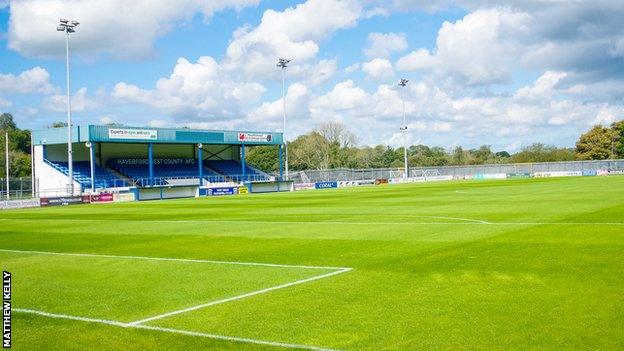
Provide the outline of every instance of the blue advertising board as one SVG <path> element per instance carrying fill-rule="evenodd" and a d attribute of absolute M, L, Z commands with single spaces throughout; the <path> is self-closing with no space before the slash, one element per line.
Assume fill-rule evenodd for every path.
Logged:
<path fill-rule="evenodd" d="M 238 187 L 221 187 L 217 188 L 210 188 L 206 189 L 206 196 L 210 196 L 233 195 L 238 194 Z"/>
<path fill-rule="evenodd" d="M 334 182 L 319 182 L 315 183 L 315 188 L 317 189 L 336 188 L 338 187 L 338 182 L 336 181 L 332 181 Z"/>

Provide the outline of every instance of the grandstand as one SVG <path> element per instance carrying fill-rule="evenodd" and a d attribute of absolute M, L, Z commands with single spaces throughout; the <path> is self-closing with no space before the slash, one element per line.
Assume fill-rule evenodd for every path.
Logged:
<path fill-rule="evenodd" d="M 154 198 L 154 188 L 165 188 L 157 190 L 158 197 L 198 196 L 202 189 L 224 184 L 237 185 L 263 183 L 261 187 L 254 185 L 255 189 L 269 189 L 284 190 L 292 187 L 274 184 L 282 181 L 280 163 L 280 176 L 274 177 L 247 164 L 245 160 L 245 148 L 260 145 L 272 145 L 282 151 L 282 133 L 151 128 L 119 127 L 89 125 L 73 127 L 73 182 L 70 183 L 65 128 L 55 128 L 33 131 L 33 177 L 35 181 L 35 192 L 41 196 L 55 196 L 70 195 L 85 194 L 104 192 L 134 192 L 138 198 Z"/>

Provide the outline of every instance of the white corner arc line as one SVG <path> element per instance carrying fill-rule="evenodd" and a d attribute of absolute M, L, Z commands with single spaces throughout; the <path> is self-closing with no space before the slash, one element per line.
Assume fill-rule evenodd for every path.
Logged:
<path fill-rule="evenodd" d="M 201 337 L 225 341 L 245 343 L 283 348 L 308 350 L 315 351 L 338 351 L 338 350 L 308 345 L 279 342 L 222 335 L 198 332 L 178 329 L 166 328 L 142 325 L 133 325 L 117 321 L 59 314 L 45 312 L 36 310 L 19 308 L 14 308 L 13 311 L 23 313 L 33 314 L 46 317 L 53 318 L 73 320 L 91 323 L 95 323 L 127 328 L 141 329 L 185 335 L 190 336 Z"/>
<path fill-rule="evenodd" d="M 278 264 L 250 262 L 224 261 L 196 259 L 172 258 L 153 257 L 143 256 L 132 256 L 116 255 L 98 254 L 76 253 L 51 252 L 45 251 L 25 250 L 9 249 L 0 249 L 0 252 L 29 253 L 35 254 L 50 255 L 66 256 L 83 257 L 104 258 L 131 259 L 146 260 L 184 262 L 197 263 L 222 264 L 235 265 L 256 266 L 286 268 L 316 269 L 337 270 L 342 270 L 349 269 L 351 268 L 345 267 L 318 266 L 300 265 Z"/>
<path fill-rule="evenodd" d="M 193 311 L 205 308 L 212 306 L 229 302 L 257 295 L 262 294 L 281 289 L 329 277 L 335 275 L 344 273 L 353 269 L 349 268 L 345 268 L 340 270 L 316 276 L 267 288 L 248 293 L 227 298 L 198 305 L 150 317 L 127 323 L 130 325 L 139 325 L 148 322 L 169 317 L 175 315 Z"/>

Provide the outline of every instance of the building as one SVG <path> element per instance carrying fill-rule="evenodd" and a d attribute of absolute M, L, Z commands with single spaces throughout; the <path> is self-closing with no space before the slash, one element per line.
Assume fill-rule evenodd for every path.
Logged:
<path fill-rule="evenodd" d="M 282 133 L 237 131 L 179 129 L 162 128 L 89 125 L 72 127 L 73 183 L 69 179 L 67 128 L 54 128 L 32 131 L 33 159 L 33 187 L 37 196 L 45 197 L 105 193 L 133 193 L 137 199 L 149 199 L 198 196 L 213 192 L 208 189 L 226 186 L 246 186 L 256 191 L 282 191 L 292 189 L 292 183 L 282 181 Z M 259 145 L 274 146 L 280 151 L 280 172 L 276 177 L 245 163 L 245 149 Z"/>

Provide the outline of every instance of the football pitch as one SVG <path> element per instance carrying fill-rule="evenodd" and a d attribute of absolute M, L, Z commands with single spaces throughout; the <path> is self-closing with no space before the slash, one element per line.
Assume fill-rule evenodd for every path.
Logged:
<path fill-rule="evenodd" d="M 286 193 L 44 208 L 0 212 L 0 261 L 3 269 L 12 272 L 13 348 L 17 350 L 384 350 L 475 349 L 624 349 L 624 176 L 487 181 L 467 181 L 378 186 Z"/>

